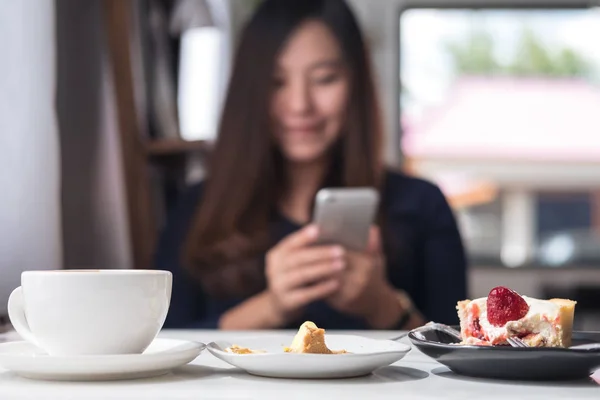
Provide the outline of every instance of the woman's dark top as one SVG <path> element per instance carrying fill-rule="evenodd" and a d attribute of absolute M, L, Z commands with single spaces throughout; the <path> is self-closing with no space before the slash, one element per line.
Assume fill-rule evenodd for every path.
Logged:
<path fill-rule="evenodd" d="M 406 291 L 427 320 L 451 324 L 457 323 L 456 302 L 466 298 L 466 262 L 464 249 L 454 216 L 444 196 L 436 186 L 423 180 L 394 172 L 387 172 L 382 192 L 385 223 L 393 244 L 386 253 L 388 281 L 395 287 Z M 155 268 L 173 272 L 173 286 L 171 304 L 164 328 L 217 328 L 220 315 L 244 299 L 217 300 L 205 294 L 200 284 L 191 277 L 181 264 L 181 250 L 197 206 L 202 198 L 202 184 L 197 184 L 187 191 L 169 217 L 159 242 L 155 262 Z M 324 302 L 319 301 L 308 305 L 298 321 L 293 321 L 287 328 L 296 329 L 306 319 L 328 329 L 369 329 L 363 320 L 337 312 Z M 271 224 L 273 239 L 277 241 L 302 227 L 278 214 Z"/>

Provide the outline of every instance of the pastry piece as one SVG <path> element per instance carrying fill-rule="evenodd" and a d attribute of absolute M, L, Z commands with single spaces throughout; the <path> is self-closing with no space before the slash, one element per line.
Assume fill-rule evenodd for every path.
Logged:
<path fill-rule="evenodd" d="M 531 347 L 569 347 L 571 343 L 573 320 L 576 301 L 564 299 L 557 299 L 543 300 L 520 295 L 509 288 L 500 286 L 491 290 L 487 297 L 470 300 L 459 301 L 457 307 L 463 344 L 478 345 L 508 345 L 506 338 L 511 337 L 519 337 Z"/>
<path fill-rule="evenodd" d="M 312 321 L 306 321 L 301 325 L 290 346 L 285 348 L 284 351 L 290 353 L 301 353 L 324 354 L 337 354 L 346 353 L 346 350 L 337 351 L 333 351 L 328 348 L 325 343 L 325 330 L 317 327 Z"/>
<path fill-rule="evenodd" d="M 254 350 L 247 348 L 238 346 L 238 345 L 233 344 L 225 349 L 226 352 L 238 354 L 252 354 L 265 353 L 265 351 L 259 350 Z"/>

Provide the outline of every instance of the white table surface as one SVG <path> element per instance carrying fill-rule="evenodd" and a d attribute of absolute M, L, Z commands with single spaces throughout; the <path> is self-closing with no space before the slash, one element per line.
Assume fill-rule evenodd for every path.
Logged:
<path fill-rule="evenodd" d="M 454 399 L 467 400 L 500 399 L 600 399 L 600 385 L 591 380 L 565 382 L 512 382 L 467 378 L 453 374 L 445 367 L 429 358 L 413 347 L 412 351 L 402 360 L 367 377 L 335 380 L 300 380 L 263 378 L 251 376 L 214 357 L 206 350 L 193 362 L 166 375 L 157 378 L 114 382 L 51 382 L 23 379 L 0 367 L 0 400 L 25 399 L 29 400 L 56 399 L 129 399 L 261 399 L 345 399 Z M 205 343 L 220 339 L 239 342 L 245 337 L 268 333 L 258 332 L 185 331 L 164 330 L 159 336 L 167 338 L 188 339 Z M 369 331 L 365 332 L 343 332 L 377 338 L 388 338 L 396 336 L 398 332 Z M 3 337 L 11 340 L 18 339 L 13 333 Z M 296 332 L 289 332 L 291 338 Z M 403 342 L 410 343 L 406 337 Z"/>

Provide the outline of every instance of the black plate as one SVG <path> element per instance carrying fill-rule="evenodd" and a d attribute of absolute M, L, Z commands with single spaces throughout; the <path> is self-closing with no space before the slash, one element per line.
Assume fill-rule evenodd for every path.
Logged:
<path fill-rule="evenodd" d="M 457 374 L 474 377 L 517 380 L 568 380 L 589 377 L 591 373 L 600 367 L 600 348 L 592 349 L 536 348 L 515 348 L 508 346 L 479 346 L 451 344 L 457 341 L 447 334 L 434 329 L 417 332 L 410 332 L 408 336 L 413 344 L 426 355 L 445 365 Z M 600 332 L 573 332 L 573 345 L 600 343 Z"/>

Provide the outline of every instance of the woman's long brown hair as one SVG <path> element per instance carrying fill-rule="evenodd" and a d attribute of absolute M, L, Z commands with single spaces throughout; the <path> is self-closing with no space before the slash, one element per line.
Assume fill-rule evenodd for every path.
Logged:
<path fill-rule="evenodd" d="M 313 19 L 324 23 L 338 40 L 350 78 L 350 92 L 342 134 L 332 150 L 331 167 L 323 186 L 355 187 L 368 186 L 379 188 L 382 174 L 381 138 L 381 123 L 367 48 L 354 15 L 344 0 L 264 0 L 244 29 L 237 51 L 219 128 L 218 138 L 210 158 L 201 200 L 190 228 L 184 250 L 185 264 L 200 280 L 208 293 L 214 296 L 227 297 L 247 296 L 263 289 L 265 285 L 262 255 L 273 245 L 269 233 L 270 225 L 285 186 L 282 174 L 285 161 L 272 138 L 269 106 L 276 60 L 287 39 L 306 20 Z"/>

